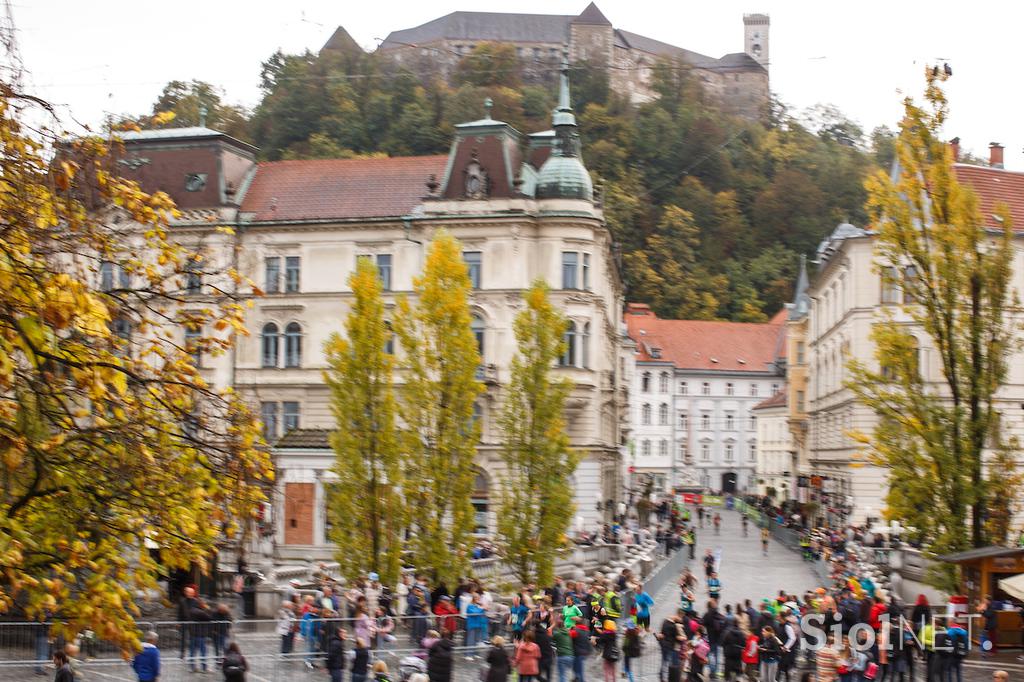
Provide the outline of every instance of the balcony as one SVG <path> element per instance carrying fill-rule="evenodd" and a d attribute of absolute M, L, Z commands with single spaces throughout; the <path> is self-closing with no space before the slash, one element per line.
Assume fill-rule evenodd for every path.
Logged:
<path fill-rule="evenodd" d="M 481 364 L 476 368 L 475 379 L 487 385 L 498 385 L 498 370 L 496 364 Z"/>

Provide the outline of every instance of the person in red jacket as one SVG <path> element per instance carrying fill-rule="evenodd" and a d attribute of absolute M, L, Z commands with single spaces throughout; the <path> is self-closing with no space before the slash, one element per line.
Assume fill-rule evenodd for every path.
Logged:
<path fill-rule="evenodd" d="M 744 674 L 748 680 L 756 679 L 759 667 L 759 637 L 755 634 L 748 631 L 741 659 L 744 665 Z"/>
<path fill-rule="evenodd" d="M 880 600 L 875 602 L 871 608 L 869 622 L 870 626 L 874 629 L 876 633 L 881 629 L 881 616 L 888 612 L 887 605 Z"/>
<path fill-rule="evenodd" d="M 444 594 L 438 601 L 432 610 L 437 618 L 438 629 L 447 630 L 452 633 L 457 633 L 459 629 L 456 617 L 459 612 L 453 603 L 451 598 Z"/>

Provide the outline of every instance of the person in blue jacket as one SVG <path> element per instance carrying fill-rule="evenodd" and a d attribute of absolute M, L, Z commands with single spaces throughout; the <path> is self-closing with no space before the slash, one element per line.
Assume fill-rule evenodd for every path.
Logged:
<path fill-rule="evenodd" d="M 157 633 L 149 630 L 145 635 L 141 651 L 137 653 L 132 662 L 132 666 L 140 682 L 155 682 L 160 676 L 160 652 L 156 644 L 158 637 Z"/>
<path fill-rule="evenodd" d="M 650 628 L 651 608 L 654 604 L 654 600 L 643 588 L 642 584 L 636 583 L 634 590 L 633 605 L 635 609 L 635 618 L 637 626 L 645 632 L 650 632 Z"/>

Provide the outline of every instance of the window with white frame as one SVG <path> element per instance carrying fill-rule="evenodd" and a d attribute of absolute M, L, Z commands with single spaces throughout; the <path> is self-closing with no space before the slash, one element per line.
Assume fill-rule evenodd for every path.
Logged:
<path fill-rule="evenodd" d="M 669 407 L 667 403 L 662 403 L 659 407 L 659 425 L 663 426 L 668 425 L 669 421 Z"/>
<path fill-rule="evenodd" d="M 685 440 L 678 443 L 678 455 L 680 460 L 684 462 L 688 460 L 689 455 L 687 442 Z"/>
<path fill-rule="evenodd" d="M 734 462 L 734 446 L 731 444 L 726 444 L 725 447 L 724 452 L 725 462 Z"/>
<path fill-rule="evenodd" d="M 710 445 L 707 443 L 701 443 L 701 461 L 706 462 L 710 461 Z"/>
<path fill-rule="evenodd" d="M 750 397 L 757 397 L 759 392 L 759 387 L 757 383 L 751 383 L 749 387 L 749 393 Z"/>
<path fill-rule="evenodd" d="M 644 372 L 641 376 L 641 392 L 646 393 L 650 393 L 651 374 L 648 372 Z"/>
<path fill-rule="evenodd" d="M 735 421 L 733 412 L 727 412 L 725 415 L 725 430 L 734 430 L 735 426 Z"/>
<path fill-rule="evenodd" d="M 679 412 L 679 428 L 682 430 L 688 430 L 689 426 L 688 413 L 686 412 Z"/>
<path fill-rule="evenodd" d="M 668 393 L 669 387 L 669 380 L 670 378 L 668 372 L 662 372 L 659 376 L 659 392 L 664 393 Z"/>
<path fill-rule="evenodd" d="M 679 383 L 679 389 L 680 395 L 688 395 L 688 383 L 684 381 Z"/>
<path fill-rule="evenodd" d="M 780 388 L 779 384 L 775 383 L 771 384 L 771 396 L 776 396 L 779 392 Z"/>
<path fill-rule="evenodd" d="M 641 452 L 644 457 L 649 457 L 651 454 L 651 445 L 649 440 L 642 441 Z"/>
<path fill-rule="evenodd" d="M 644 425 L 651 425 L 651 404 L 643 404 L 641 412 L 641 423 Z"/>
<path fill-rule="evenodd" d="M 705 412 L 701 416 L 701 429 L 705 431 L 710 430 L 711 426 L 711 418 L 709 413 Z"/>
<path fill-rule="evenodd" d="M 662 439 L 659 444 L 659 457 L 668 457 L 668 448 L 669 444 L 667 439 Z"/>
<path fill-rule="evenodd" d="M 735 385 L 731 382 L 726 382 L 726 396 L 735 396 Z"/>
<path fill-rule="evenodd" d="M 568 367 L 572 367 L 577 365 L 578 352 L 577 343 L 577 327 L 575 321 L 568 321 L 563 339 L 565 349 L 563 354 L 560 359 L 560 365 Z"/>
<path fill-rule="evenodd" d="M 705 396 L 710 395 L 710 382 L 703 382 L 701 388 L 701 394 Z"/>
<path fill-rule="evenodd" d="M 296 322 L 291 322 L 286 326 L 284 335 L 285 345 L 285 367 L 290 368 L 296 368 L 301 367 L 302 361 L 302 330 L 300 325 Z"/>
<path fill-rule="evenodd" d="M 757 447 L 755 442 L 750 442 L 748 449 L 749 457 L 749 461 L 754 462 L 757 458 Z"/>

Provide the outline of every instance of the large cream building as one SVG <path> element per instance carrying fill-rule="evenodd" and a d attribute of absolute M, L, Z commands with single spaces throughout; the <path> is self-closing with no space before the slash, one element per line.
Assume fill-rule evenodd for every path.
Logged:
<path fill-rule="evenodd" d="M 569 319 L 568 348 L 558 372 L 574 382 L 565 412 L 573 446 L 583 455 L 573 478 L 578 522 L 591 527 L 606 519 L 621 497 L 621 454 L 628 423 L 627 392 L 632 356 L 621 322 L 622 285 L 611 254 L 611 238 L 582 159 L 564 71 L 561 101 L 552 130 L 526 137 L 491 116 L 458 126 L 449 155 L 379 159 L 254 162 L 254 148 L 205 127 L 127 134 L 122 173 L 139 180 L 146 190 L 167 190 L 184 210 L 172 232 L 182 243 L 203 253 L 207 263 L 235 266 L 265 292 L 253 298 L 247 321 L 249 332 L 228 355 L 202 358 L 203 370 L 216 385 L 234 385 L 260 412 L 277 471 L 270 508 L 264 514 L 264 540 L 254 548 L 280 561 L 331 557 L 324 498 L 333 476 L 328 436 L 334 426 L 325 379 L 324 342 L 342 327 L 352 295 L 346 283 L 359 258 L 373 258 L 381 270 L 390 311 L 397 295 L 410 294 L 434 234 L 445 229 L 460 240 L 473 284 L 473 324 L 483 360 L 478 375 L 487 388 L 475 407 L 481 424 L 476 491 L 477 532 L 485 536 L 495 529 L 495 494 L 500 472 L 498 421 L 515 346 L 512 321 L 523 305 L 521 293 L 538 277 L 548 281 L 556 304 Z M 199 273 L 188 290 L 198 306 L 211 291 Z M 235 228 L 231 238 L 213 228 L 222 223 Z"/>
<path fill-rule="evenodd" d="M 898 284 L 883 281 L 880 268 L 889 266 L 879 260 L 873 231 L 841 223 L 818 247 L 818 270 L 806 292 L 810 300 L 806 329 L 807 402 L 807 449 L 814 496 L 821 505 L 820 514 L 832 522 L 867 523 L 881 518 L 887 489 L 887 471 L 868 462 L 862 447 L 851 437 L 852 432 L 870 433 L 877 421 L 874 413 L 858 401 L 846 384 L 850 359 L 878 368 L 870 335 L 875 324 L 887 313 L 912 328 L 916 326 L 907 308 L 914 303 L 905 297 Z M 987 167 L 956 163 L 954 169 L 960 182 L 975 189 L 986 225 L 994 230 L 1000 229 L 994 210 L 997 203 L 1004 202 L 1009 206 L 1015 225 L 1024 227 L 1024 174 L 1002 169 L 1002 147 L 994 146 L 991 166 Z M 1024 354 L 1019 350 L 1010 358 L 1008 378 L 997 399 L 1007 434 L 1020 436 L 1024 428 L 1021 407 L 1024 403 Z M 942 381 L 941 364 L 931 339 L 923 332 L 914 332 L 919 348 L 919 365 L 923 379 L 939 389 Z M 1014 285 L 1019 295 L 1024 289 L 1024 234 L 1017 227 Z M 794 411 L 794 427 L 801 432 L 801 412 Z M 794 316 L 791 329 L 802 321 Z"/>

